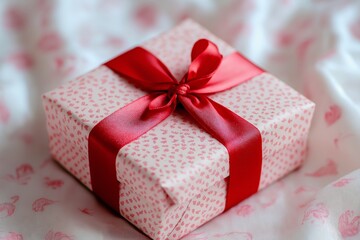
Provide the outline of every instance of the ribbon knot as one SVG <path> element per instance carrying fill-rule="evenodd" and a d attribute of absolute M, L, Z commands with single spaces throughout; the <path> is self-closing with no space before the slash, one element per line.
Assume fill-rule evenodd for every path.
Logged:
<path fill-rule="evenodd" d="M 175 89 L 174 93 L 178 95 L 186 95 L 186 93 L 190 90 L 190 86 L 187 84 L 184 83 L 180 84 L 176 86 L 175 85 Z"/>
<path fill-rule="evenodd" d="M 152 93 L 155 97 L 154 99 L 150 101 L 148 108 L 150 110 L 162 110 L 169 109 L 174 110 L 179 100 L 179 97 L 182 96 L 186 97 L 186 96 L 190 89 L 189 85 L 185 83 L 178 83 L 180 84 L 175 84 L 168 89 L 170 90 L 167 90 L 167 94 L 163 92 L 158 93 L 158 92 Z"/>

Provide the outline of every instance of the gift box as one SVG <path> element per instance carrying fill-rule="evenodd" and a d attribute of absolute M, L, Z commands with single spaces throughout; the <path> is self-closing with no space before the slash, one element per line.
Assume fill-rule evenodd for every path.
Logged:
<path fill-rule="evenodd" d="M 305 158 L 307 136 L 315 106 L 312 102 L 270 74 L 265 72 L 238 53 L 230 46 L 191 20 L 186 20 L 168 32 L 156 37 L 85 74 L 43 95 L 43 103 L 46 115 L 51 154 L 62 166 L 107 204 L 151 238 L 156 239 L 178 239 L 235 205 L 240 201 L 282 177 L 299 166 Z M 164 79 L 178 83 L 164 83 L 157 79 Z M 218 86 L 214 79 L 220 79 Z"/>

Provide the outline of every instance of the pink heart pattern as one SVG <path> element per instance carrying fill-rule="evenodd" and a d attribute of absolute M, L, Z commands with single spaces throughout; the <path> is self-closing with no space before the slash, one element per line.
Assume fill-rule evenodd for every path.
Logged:
<path fill-rule="evenodd" d="M 105 211 L 101 204 L 93 204 L 94 198 L 53 163 L 44 147 L 41 157 L 33 152 L 40 142 L 45 143 L 43 117 L 35 111 L 40 108 L 39 96 L 43 91 L 54 87 L 72 76 L 79 75 L 116 54 L 188 17 L 197 19 L 254 60 L 282 74 L 292 85 L 303 84 L 306 95 L 318 103 L 313 129 L 316 136 L 332 141 L 309 141 L 309 161 L 305 161 L 306 176 L 301 170 L 284 180 L 286 187 L 273 196 L 271 188 L 258 193 L 259 197 L 253 197 L 187 236 L 188 240 L 232 240 L 247 239 L 250 235 L 240 232 L 247 231 L 256 239 L 264 239 L 268 236 L 277 235 L 282 240 L 297 236 L 298 231 L 305 231 L 311 239 L 313 233 L 325 233 L 327 229 L 335 229 L 339 233 L 321 239 L 358 239 L 359 194 L 353 192 L 359 188 L 360 177 L 344 175 L 344 170 L 351 171 L 349 162 L 358 168 L 358 156 L 347 151 L 357 143 L 359 134 L 348 124 L 339 124 L 356 120 L 344 113 L 349 110 L 341 97 L 351 97 L 328 91 L 334 82 L 326 76 L 307 75 L 315 63 L 329 61 L 336 63 L 340 55 L 347 54 L 357 60 L 356 50 L 360 40 L 360 20 L 356 1 L 306 1 L 298 2 L 287 0 L 266 2 L 248 0 L 210 1 L 195 2 L 176 0 L 164 5 L 153 2 L 108 0 L 74 1 L 69 4 L 59 1 L 37 0 L 19 1 L 1 0 L 0 23 L 1 48 L 0 58 L 0 240 L 46 239 L 97 239 L 101 233 L 104 239 L 116 238 L 145 239 L 139 233 L 121 229 L 130 225 Z M 255 21 L 258 9 L 270 11 L 263 15 L 267 27 L 257 28 Z M 349 83 L 347 88 L 356 86 L 357 82 L 350 79 L 345 75 L 338 75 L 337 83 Z M 63 219 L 70 225 L 79 220 L 90 228 L 76 227 L 63 229 Z M 17 100 L 24 97 L 35 100 L 26 102 L 26 112 L 21 112 L 22 106 Z M 61 204 L 39 204 L 41 198 L 49 200 L 61 199 Z M 336 196 L 341 196 L 345 204 L 329 205 Z M 194 223 L 189 218 L 178 225 L 182 229 Z M 302 131 L 299 127 L 283 125 L 283 130 Z M 327 210 L 315 205 L 321 201 L 328 210 L 330 220 L 326 221 Z M 324 195 L 326 199 L 318 199 L 323 189 L 329 190 L 330 195 Z M 203 197 L 210 198 L 213 207 L 217 204 L 211 192 Z M 74 190 L 80 195 L 68 202 L 68 197 Z M 78 174 L 86 173 L 86 168 L 79 162 Z M 21 127 L 19 123 L 35 122 L 35 125 Z M 272 170 L 277 167 L 276 161 L 265 168 Z M 334 165 L 321 161 L 332 157 Z M 304 209 L 308 216 L 301 226 Z M 19 88 L 19 82 L 26 83 L 27 88 Z M 112 222 L 111 226 L 95 223 L 99 222 Z M 341 178 L 332 183 L 336 172 Z M 277 228 L 279 221 L 285 225 L 282 229 Z M 264 223 L 259 230 L 258 218 Z M 188 31 L 185 36 L 191 36 L 195 31 Z M 205 202 L 200 198 L 195 207 Z M 262 43 L 266 43 L 266 51 L 262 51 Z M 100 114 L 90 105 L 94 115 Z M 283 235 L 283 228 L 292 235 Z M 78 108 L 87 108 L 88 102 Z M 80 159 L 78 154 L 73 154 L 73 158 Z M 347 48 L 337 48 L 345 43 Z M 322 66 L 318 66 L 320 71 L 325 70 Z M 166 48 L 166 41 L 160 48 Z M 68 130 L 76 135 L 78 131 Z M 88 24 L 95 19 L 96 24 Z M 323 149 L 331 149 L 331 154 Z M 59 219 L 52 222 L 56 215 Z M 262 42 L 260 36 L 266 36 Z M 181 148 L 181 142 L 175 146 Z M 321 144 L 321 150 L 315 148 Z M 284 160 L 289 161 L 290 154 Z M 203 217 L 201 212 L 196 217 Z"/>
<path fill-rule="evenodd" d="M 46 234 L 45 239 L 46 240 L 73 240 L 73 238 L 66 234 L 62 232 L 58 231 L 56 232 L 52 230 L 51 230 Z"/>
<path fill-rule="evenodd" d="M 15 171 L 15 174 L 9 174 L 5 176 L 5 179 L 9 181 L 13 181 L 21 185 L 27 185 L 31 178 L 34 172 L 33 167 L 29 164 L 25 163 L 18 166 Z"/>
<path fill-rule="evenodd" d="M 22 240 L 24 239 L 22 234 L 14 232 L 9 232 L 9 233 L 3 236 L 0 236 L 0 240 Z"/>
<path fill-rule="evenodd" d="M 35 200 L 32 205 L 32 208 L 34 212 L 41 212 L 45 210 L 45 207 L 54 203 L 55 203 L 55 201 L 45 198 L 40 198 L 36 200 Z"/>
<path fill-rule="evenodd" d="M 348 210 L 341 214 L 341 215 L 339 218 L 338 226 L 339 232 L 340 232 L 342 237 L 347 238 L 345 237 L 350 237 L 354 236 L 358 234 L 360 229 L 360 216 L 358 215 L 355 216 L 355 214 L 353 210 Z"/>
<path fill-rule="evenodd" d="M 315 177 L 320 177 L 333 175 L 337 175 L 338 173 L 336 164 L 333 160 L 329 159 L 328 159 L 325 165 L 321 167 L 314 171 L 315 172 L 305 174 L 306 176 Z"/>
<path fill-rule="evenodd" d="M 19 200 L 19 196 L 13 196 L 12 198 L 11 196 L 11 201 L 0 204 L 0 218 L 5 217 L 9 217 L 13 215 L 16 209 L 15 203 Z"/>
<path fill-rule="evenodd" d="M 305 211 L 302 222 L 303 225 L 305 222 L 310 220 L 311 223 L 313 223 L 316 221 L 320 221 L 318 222 L 324 223 L 326 219 L 327 219 L 329 215 L 329 211 L 325 205 L 324 203 L 316 203 L 318 204 L 313 205 L 315 204 L 310 205 Z"/>
<path fill-rule="evenodd" d="M 9 121 L 10 117 L 10 111 L 3 101 L 2 102 L 0 98 L 0 124 L 5 124 Z"/>
<path fill-rule="evenodd" d="M 328 126 L 330 126 L 332 125 L 340 119 L 342 114 L 342 110 L 341 109 L 338 105 L 334 104 L 330 106 L 328 111 L 325 113 L 324 118 Z"/>

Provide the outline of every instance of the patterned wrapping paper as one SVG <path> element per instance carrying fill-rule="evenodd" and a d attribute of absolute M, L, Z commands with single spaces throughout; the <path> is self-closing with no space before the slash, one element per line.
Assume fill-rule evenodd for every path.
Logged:
<path fill-rule="evenodd" d="M 117 176 L 121 189 L 119 194 L 120 214 L 153 239 L 178 239 L 223 212 L 225 206 L 226 188 L 225 179 L 228 175 L 228 157 L 226 148 L 199 127 L 186 113 L 177 111 L 157 126 L 119 151 L 116 162 Z M 264 188 L 300 165 L 306 153 L 306 140 L 314 108 L 313 103 L 268 73 L 264 73 L 228 91 L 212 95 L 210 98 L 225 106 L 256 126 L 262 134 L 263 148 L 263 162 L 259 189 Z M 88 137 L 91 130 L 97 123 L 118 109 L 146 94 L 104 66 L 100 66 L 92 71 L 44 95 L 44 106 L 47 118 L 51 152 L 54 158 L 86 186 L 91 189 L 90 175 L 88 161 Z M 170 70 L 177 79 L 181 77 L 190 63 L 190 53 L 193 43 L 200 38 L 206 38 L 217 44 L 221 53 L 226 56 L 236 50 L 192 21 L 187 20 L 172 30 L 141 45 L 160 59 Z"/>

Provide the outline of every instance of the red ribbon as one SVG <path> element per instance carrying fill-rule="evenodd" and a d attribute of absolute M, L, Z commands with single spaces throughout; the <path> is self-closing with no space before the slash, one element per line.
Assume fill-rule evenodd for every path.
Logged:
<path fill-rule="evenodd" d="M 139 46 L 109 61 L 104 65 L 135 84 L 150 93 L 123 107 L 101 121 L 91 131 L 89 137 L 89 158 L 92 187 L 94 192 L 117 212 L 119 211 L 119 184 L 117 180 L 115 163 L 117 154 L 121 148 L 147 132 L 169 116 L 175 109 L 179 102 L 199 125 L 226 147 L 229 154 L 229 175 L 225 211 L 249 196 L 257 192 L 260 178 L 262 162 L 262 142 L 259 130 L 253 125 L 223 106 L 210 99 L 206 95 L 227 90 L 264 72 L 237 52 L 223 58 L 215 44 L 205 39 L 201 39 L 194 44 L 191 54 L 191 63 L 187 72 L 179 83 L 163 63 L 148 51 Z"/>

